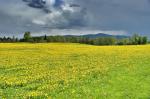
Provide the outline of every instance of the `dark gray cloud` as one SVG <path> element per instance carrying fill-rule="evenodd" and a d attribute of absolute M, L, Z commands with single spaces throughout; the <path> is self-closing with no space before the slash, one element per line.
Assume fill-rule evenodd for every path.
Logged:
<path fill-rule="evenodd" d="M 95 31 L 112 31 L 109 33 L 115 32 L 119 34 L 125 33 L 126 32 L 129 34 L 134 32 L 138 32 L 145 35 L 149 35 L 150 28 L 150 19 L 149 21 L 150 13 L 150 0 L 64 0 L 64 1 L 66 5 L 60 3 L 61 7 L 51 6 L 49 6 L 49 4 L 45 6 L 37 7 L 31 3 L 29 3 L 29 1 L 33 1 L 31 0 L 27 0 L 28 2 L 24 2 L 21 0 L 4 0 L 0 1 L 0 32 L 4 32 L 3 34 L 1 33 L 0 35 L 3 35 L 8 32 L 10 35 L 16 33 L 21 33 L 28 30 L 34 32 L 39 33 L 39 34 L 44 31 L 45 32 L 52 32 L 60 30 L 64 31 L 65 29 L 67 32 L 67 29 L 76 31 L 79 30 L 83 31 L 88 30 L 92 32 L 92 30 Z M 80 7 L 71 8 L 68 4 L 73 4 L 80 5 Z"/>
<path fill-rule="evenodd" d="M 89 14 L 90 16 L 91 14 L 90 26 L 95 28 L 99 28 L 109 30 L 125 30 L 129 32 L 140 32 L 145 34 L 150 31 L 150 29 L 148 28 L 150 25 L 150 21 L 148 17 L 150 17 L 150 5 L 148 2 L 148 0 L 87 0 L 85 1 L 89 3 L 84 4 L 86 3 L 82 0 L 78 0 L 77 2 L 83 6 L 86 7 Z"/>

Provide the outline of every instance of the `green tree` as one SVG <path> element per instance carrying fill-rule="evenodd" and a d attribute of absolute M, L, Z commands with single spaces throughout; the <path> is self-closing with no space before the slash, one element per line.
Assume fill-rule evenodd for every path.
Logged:
<path fill-rule="evenodd" d="M 47 40 L 47 35 L 45 33 L 44 40 Z"/>
<path fill-rule="evenodd" d="M 133 44 L 137 45 L 139 42 L 139 35 L 138 34 L 134 34 L 132 37 L 132 44 Z"/>
<path fill-rule="evenodd" d="M 142 44 L 147 44 L 148 43 L 148 39 L 145 35 L 142 39 L 143 39 L 142 42 Z"/>
<path fill-rule="evenodd" d="M 31 37 L 31 33 L 29 32 L 25 32 L 24 35 L 24 40 L 28 42 L 29 40 L 30 42 Z"/>

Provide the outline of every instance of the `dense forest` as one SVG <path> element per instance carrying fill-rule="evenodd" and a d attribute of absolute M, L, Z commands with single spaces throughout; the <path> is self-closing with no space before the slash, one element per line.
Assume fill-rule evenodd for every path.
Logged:
<path fill-rule="evenodd" d="M 136 45 L 147 44 L 148 42 L 148 38 L 145 36 L 141 36 L 137 34 L 134 34 L 133 36 L 126 38 L 119 39 L 114 37 L 104 37 L 92 38 L 80 36 L 46 36 L 48 35 L 36 37 L 32 37 L 30 32 L 25 32 L 23 38 L 19 39 L 13 36 L 12 38 L 10 37 L 1 37 L 0 40 L 1 43 L 7 43 L 22 42 L 39 43 L 57 42 L 76 43 L 88 44 L 95 45 Z"/>

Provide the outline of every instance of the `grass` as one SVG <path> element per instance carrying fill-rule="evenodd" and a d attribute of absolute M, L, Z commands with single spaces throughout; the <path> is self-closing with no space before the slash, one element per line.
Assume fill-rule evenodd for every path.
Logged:
<path fill-rule="evenodd" d="M 13 99 L 61 99 L 124 99 L 150 99 L 150 45 L 136 46 L 95 46 L 80 44 L 66 44 L 56 43 L 38 44 L 16 43 L 12 44 L 6 43 L 1 43 L 0 46 L 0 98 Z"/>

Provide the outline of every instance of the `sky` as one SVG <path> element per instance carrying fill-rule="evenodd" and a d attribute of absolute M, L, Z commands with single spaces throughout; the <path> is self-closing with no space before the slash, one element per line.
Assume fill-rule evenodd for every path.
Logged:
<path fill-rule="evenodd" d="M 0 36 L 22 36 L 25 31 L 29 31 L 34 35 L 42 35 L 46 34 L 51 35 L 65 35 L 63 34 L 72 35 L 70 34 L 76 35 L 103 33 L 117 35 L 131 35 L 134 33 L 138 33 L 142 35 L 150 36 L 150 0 L 1 0 L 0 3 Z"/>

